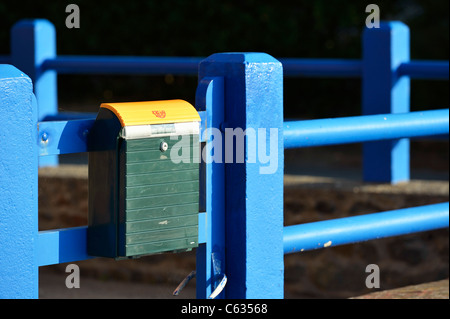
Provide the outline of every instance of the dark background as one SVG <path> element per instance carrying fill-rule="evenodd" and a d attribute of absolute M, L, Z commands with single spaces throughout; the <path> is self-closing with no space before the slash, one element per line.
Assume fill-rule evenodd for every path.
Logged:
<path fill-rule="evenodd" d="M 254 51 L 265 52 L 277 58 L 287 57 L 308 58 L 361 58 L 361 35 L 367 15 L 365 7 L 374 1 L 301 0 L 291 1 L 248 0 L 232 1 L 192 0 L 139 1 L 83 0 L 59 1 L 20 1 L 0 0 L 0 56 L 10 53 L 9 33 L 13 24 L 22 18 L 46 18 L 56 26 L 58 55 L 122 55 L 145 56 L 192 56 L 205 57 L 217 52 L 244 51 Z M 62 75 L 58 76 L 60 110 L 96 111 L 101 102 L 111 102 L 183 98 L 194 103 L 197 80 L 196 76 L 186 77 L 168 75 L 162 76 L 109 76 Z M 400 20 L 411 28 L 411 49 L 412 59 L 449 60 L 449 0 L 376 0 L 380 7 L 382 20 Z M 336 79 L 285 78 L 285 118 L 315 118 L 359 115 L 361 107 L 361 84 L 359 79 Z M 447 108 L 449 104 L 448 81 L 412 81 L 412 110 Z M 70 2 L 80 6 L 81 29 L 66 29 L 65 22 L 67 15 L 65 8 Z"/>

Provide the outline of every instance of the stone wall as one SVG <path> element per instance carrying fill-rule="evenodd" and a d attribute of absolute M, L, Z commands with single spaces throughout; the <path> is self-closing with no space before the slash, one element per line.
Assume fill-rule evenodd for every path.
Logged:
<path fill-rule="evenodd" d="M 449 250 L 448 229 L 331 248 L 285 256 L 285 298 L 344 298 L 372 292 L 365 287 L 366 276 L 365 269 L 368 264 L 378 264 L 381 272 L 381 289 L 389 289 L 448 278 Z M 449 187 L 448 182 L 418 181 L 396 186 L 375 184 L 366 184 L 337 179 L 286 175 L 285 180 L 285 226 L 316 221 L 437 203 L 448 202 Z M 81 226 L 87 225 L 88 206 L 87 202 L 88 196 L 87 166 L 66 166 L 40 169 L 39 186 L 39 216 L 40 230 Z M 176 287 L 190 271 L 195 270 L 195 252 L 176 254 L 167 254 L 145 257 L 136 260 L 118 261 L 101 258 L 77 262 L 81 271 L 81 276 L 91 276 L 105 280 L 116 280 L 137 281 L 147 283 L 168 283 Z M 42 267 L 39 271 L 58 272 L 64 273 L 65 264 Z"/>
<path fill-rule="evenodd" d="M 381 289 L 390 289 L 448 278 L 448 252 L 449 246 L 448 229 L 441 230 L 336 247 L 285 256 L 286 297 L 296 296 L 340 298 L 359 295 L 371 292 L 364 284 L 368 275 L 365 271 L 367 265 L 376 264 L 380 267 Z M 346 217 L 438 203 L 448 202 L 448 183 L 432 181 L 423 182 L 417 181 L 395 186 L 378 184 L 366 184 L 325 178 L 285 176 L 285 226 L 324 220 Z"/>

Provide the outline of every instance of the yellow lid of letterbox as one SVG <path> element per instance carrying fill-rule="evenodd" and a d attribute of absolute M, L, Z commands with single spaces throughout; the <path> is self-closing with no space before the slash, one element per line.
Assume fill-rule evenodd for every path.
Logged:
<path fill-rule="evenodd" d="M 100 107 L 108 109 L 114 113 L 120 121 L 122 127 L 132 126 L 175 123 L 190 122 L 199 122 L 200 120 L 199 114 L 191 104 L 183 100 L 168 100 L 164 101 L 135 102 L 121 103 L 102 103 Z"/>

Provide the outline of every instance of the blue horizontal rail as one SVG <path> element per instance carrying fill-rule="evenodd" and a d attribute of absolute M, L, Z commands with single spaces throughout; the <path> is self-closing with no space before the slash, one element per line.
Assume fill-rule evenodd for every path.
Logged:
<path fill-rule="evenodd" d="M 44 121 L 60 121 L 79 120 L 94 119 L 97 117 L 97 113 L 91 112 L 68 112 L 64 111 L 66 112 L 59 112 L 55 114 L 51 115 L 47 115 L 43 120 Z"/>
<path fill-rule="evenodd" d="M 53 70 L 63 74 L 165 74 L 167 73 L 181 75 L 197 75 L 198 71 L 198 65 L 205 58 L 199 57 L 131 57 L 119 56 L 115 57 L 107 56 L 62 56 L 52 59 L 47 59 L 43 64 L 43 70 Z M 362 72 L 362 63 L 358 60 L 332 59 L 300 59 L 286 58 L 279 61 L 283 63 L 284 71 L 286 76 L 343 77 L 360 77 Z"/>
<path fill-rule="evenodd" d="M 205 58 L 201 57 L 165 57 L 101 56 L 59 56 L 55 58 L 45 60 L 42 65 L 42 70 L 54 70 L 61 74 L 139 74 L 160 75 L 164 74 L 185 75 L 197 75 L 199 63 Z M 314 59 L 280 58 L 284 69 L 284 75 L 290 77 L 324 77 L 357 78 L 361 77 L 363 72 L 363 64 L 361 60 L 349 59 Z M 412 61 L 400 65 L 398 71 L 400 75 L 409 76 L 414 79 L 433 79 L 442 80 L 449 79 L 449 61 Z M 10 64 L 12 59 L 8 56 L 0 56 L 0 64 Z"/>
<path fill-rule="evenodd" d="M 85 56 L 64 56 L 46 60 L 43 64 L 43 70 L 53 70 L 62 74 L 66 73 L 75 74 L 164 74 L 168 73 L 180 75 L 197 75 L 199 63 L 204 59 L 200 57 L 134 57 Z M 331 59 L 294 59 L 286 58 L 279 61 L 283 63 L 285 76 L 307 76 L 360 77 L 362 70 L 362 63 L 357 60 Z"/>
<path fill-rule="evenodd" d="M 196 75 L 198 72 L 198 66 L 203 58 L 187 57 L 122 57 L 100 56 L 67 56 L 51 59 L 47 59 L 42 66 L 44 70 L 53 70 L 62 74 L 66 73 L 75 74 L 164 74 L 170 73 L 176 75 Z"/>
<path fill-rule="evenodd" d="M 283 241 L 285 254 L 307 251 L 329 247 L 361 242 L 370 240 L 440 229 L 449 227 L 449 203 L 431 205 L 360 216 L 343 218 L 300 225 L 284 227 Z"/>
<path fill-rule="evenodd" d="M 360 60 L 344 59 L 305 59 L 285 58 L 279 60 L 283 65 L 284 75 L 291 77 L 340 77 L 344 78 L 353 77 L 357 78 L 362 76 L 362 63 Z"/>
<path fill-rule="evenodd" d="M 79 227 L 44 231 L 40 231 L 38 235 L 37 246 L 37 262 L 38 266 L 46 266 L 56 264 L 74 262 L 91 259 L 94 258 L 87 253 L 87 226 Z M 206 243 L 206 213 L 199 213 L 199 233 L 198 237 L 199 243 Z"/>
<path fill-rule="evenodd" d="M 44 266 L 62 263 L 73 262 L 94 258 L 87 254 L 87 227 L 77 227 L 75 228 L 71 228 L 56 230 L 40 231 L 39 234 L 37 244 L 37 262 L 38 266 Z"/>
<path fill-rule="evenodd" d="M 89 132 L 94 124 L 95 119 L 87 119 L 83 120 L 57 121 L 42 122 L 38 123 L 38 129 L 39 139 L 38 143 L 39 147 L 39 155 L 42 156 L 68 154 L 88 152 L 87 139 Z"/>
<path fill-rule="evenodd" d="M 325 119 L 285 122 L 284 127 L 284 141 L 286 149 L 356 143 L 403 138 L 407 138 L 440 135 L 449 133 L 449 109 L 438 110 L 397 114 L 376 115 Z"/>
<path fill-rule="evenodd" d="M 355 143 L 387 139 L 393 139 L 411 137 L 436 136 L 449 133 L 449 109 L 442 110 L 382 115 L 329 119 L 284 122 L 284 141 L 286 149 L 295 148 L 333 145 L 351 143 Z M 39 136 L 39 155 L 43 156 L 87 152 L 87 136 L 94 122 L 95 114 L 86 113 L 86 119 L 80 120 L 38 122 Z M 59 114 L 55 119 L 72 118 L 71 114 Z M 200 112 L 202 120 L 202 132 L 204 129 L 204 112 Z"/>
<path fill-rule="evenodd" d="M 87 142 L 87 138 L 91 129 L 95 122 L 96 114 L 94 113 L 60 113 L 57 115 L 45 117 L 49 121 L 38 122 L 38 138 L 39 156 L 46 156 L 68 154 L 89 152 Z M 205 126 L 205 112 L 199 112 L 201 120 L 201 141 L 203 141 Z M 84 117 L 84 119 L 77 119 L 80 117 Z"/>
<path fill-rule="evenodd" d="M 449 79 L 449 61 L 413 61 L 409 63 L 404 63 L 399 67 L 399 71 L 400 75 L 408 76 L 414 79 L 426 79 L 445 80 Z"/>

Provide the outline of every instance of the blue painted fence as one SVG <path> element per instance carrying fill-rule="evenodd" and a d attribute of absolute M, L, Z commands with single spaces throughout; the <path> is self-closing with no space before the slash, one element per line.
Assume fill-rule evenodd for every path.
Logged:
<path fill-rule="evenodd" d="M 221 271 L 227 275 L 228 283 L 219 298 L 283 298 L 284 265 L 283 258 L 285 254 L 449 227 L 449 203 L 287 227 L 283 227 L 283 185 L 284 149 L 352 143 L 364 143 L 364 176 L 367 181 L 396 182 L 409 180 L 409 138 L 449 134 L 449 109 L 409 113 L 410 79 L 449 79 L 449 61 L 409 61 L 409 30 L 403 23 L 382 23 L 381 28 L 364 30 L 363 60 L 276 59 L 263 53 L 232 53 L 216 54 L 206 58 L 112 57 L 61 57 L 56 55 L 56 37 L 53 25 L 45 20 L 28 20 L 17 23 L 12 30 L 12 55 L 0 59 L 0 82 L 0 116 L 4 122 L 0 129 L 0 137 L 3 142 L 3 154 L 0 158 L 2 195 L 0 199 L 0 298 L 38 298 L 38 267 L 93 258 L 86 253 L 86 227 L 45 231 L 38 232 L 38 165 L 55 165 L 59 154 L 87 152 L 86 139 L 96 114 L 73 114 L 57 113 L 56 73 L 113 74 L 179 74 L 200 76 L 195 103 L 202 119 L 203 142 L 208 146 L 215 138 L 211 129 L 275 129 L 276 135 L 266 137 L 266 144 L 275 136 L 277 171 L 272 174 L 261 174 L 260 168 L 267 162 L 223 164 L 225 151 L 221 162 L 207 161 L 214 155 L 207 153 L 202 191 L 203 208 L 199 215 L 199 247 L 197 251 L 197 297 L 206 299 L 217 285 L 212 256 L 221 263 Z M 340 78 L 359 77 L 363 80 L 363 116 L 358 117 L 288 122 L 283 121 L 283 76 L 334 77 Z M 246 142 L 244 151 L 246 159 L 253 151 Z"/>

